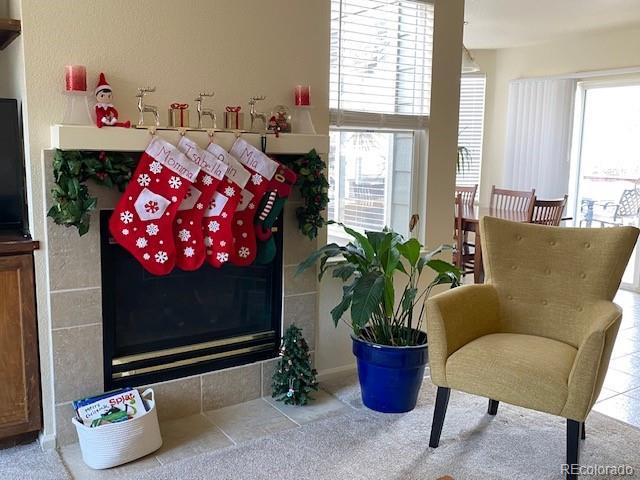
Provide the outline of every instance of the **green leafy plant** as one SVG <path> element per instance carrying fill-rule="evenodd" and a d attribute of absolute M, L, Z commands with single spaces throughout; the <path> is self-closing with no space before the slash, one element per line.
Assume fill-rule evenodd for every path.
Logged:
<path fill-rule="evenodd" d="M 54 186 L 51 191 L 54 203 L 47 214 L 56 224 L 77 227 L 80 237 L 88 232 L 90 223 L 90 214 L 96 207 L 98 199 L 90 196 L 85 182 L 90 179 L 94 180 L 97 184 L 124 191 L 138 160 L 138 156 L 134 157 L 129 154 L 113 152 L 75 151 L 68 151 L 56 150 L 53 161 Z"/>
<path fill-rule="evenodd" d="M 318 230 L 324 226 L 325 220 L 322 214 L 328 203 L 328 194 L 329 184 L 325 175 L 326 165 L 314 148 L 304 156 L 299 158 L 288 164 L 294 170 L 298 176 L 297 184 L 300 189 L 301 195 L 304 200 L 304 206 L 300 207 L 296 210 L 296 215 L 300 231 L 309 238 L 312 239 L 317 238 Z"/>
<path fill-rule="evenodd" d="M 319 262 L 319 280 L 331 269 L 333 278 L 339 278 L 344 282 L 342 300 L 330 311 L 335 326 L 350 309 L 350 325 L 355 336 L 367 341 L 383 345 L 404 346 L 420 344 L 420 329 L 424 320 L 426 300 L 436 285 L 449 284 L 452 288 L 460 285 L 461 271 L 453 265 L 436 257 L 441 252 L 452 247 L 442 246 L 430 252 L 423 253 L 421 243 L 415 239 L 405 240 L 400 234 L 388 229 L 381 231 L 368 231 L 362 234 L 344 225 L 339 224 L 353 239 L 344 247 L 333 242 L 317 250 L 298 266 L 297 273 L 302 272 Z M 394 281 L 396 275 L 401 275 L 406 280 L 401 295 L 397 299 Z M 424 287 L 420 288 L 420 279 L 425 270 L 435 271 L 435 277 Z M 334 267 L 329 264 L 328 259 L 341 257 L 345 260 Z"/>

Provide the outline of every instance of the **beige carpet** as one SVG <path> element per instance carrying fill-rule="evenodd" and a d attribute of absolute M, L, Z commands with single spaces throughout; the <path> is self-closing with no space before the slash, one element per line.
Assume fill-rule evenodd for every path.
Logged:
<path fill-rule="evenodd" d="M 486 415 L 486 400 L 457 392 L 452 392 L 439 449 L 430 449 L 428 443 L 436 388 L 426 379 L 422 389 L 418 408 L 412 412 L 398 415 L 378 414 L 361 406 L 357 389 L 348 380 L 331 382 L 326 387 L 355 408 L 345 415 L 317 422 L 292 431 L 265 438 L 152 470 L 137 478 L 148 480 L 200 479 L 257 480 L 298 480 L 305 479 L 338 480 L 433 480 L 447 474 L 458 480 L 528 479 L 537 480 L 561 478 L 560 469 L 565 453 L 565 420 L 501 404 L 497 417 Z M 615 465 L 626 464 L 635 467 L 635 478 L 640 478 L 640 431 L 594 412 L 587 421 L 587 436 L 581 454 L 581 464 Z M 610 478 L 605 475 L 588 478 Z"/>
<path fill-rule="evenodd" d="M 117 476 L 122 479 L 161 480 L 264 480 L 301 480 L 305 479 L 338 480 L 413 480 L 433 480 L 448 474 L 456 480 L 531 479 L 560 479 L 560 465 L 564 462 L 565 442 L 565 420 L 501 404 L 496 418 L 486 415 L 486 400 L 457 392 L 452 392 L 439 449 L 427 447 L 436 390 L 426 378 L 421 393 L 418 408 L 411 413 L 394 415 L 379 414 L 362 407 L 353 377 L 341 377 L 327 383 L 323 386 L 354 408 L 344 415 L 323 420 L 292 430 L 127 476 Z M 594 412 L 587 421 L 587 438 L 583 443 L 580 463 L 588 465 L 632 465 L 637 473 L 632 478 L 640 478 L 640 431 Z M 13 455 L 9 458 L 0 450 L 0 479 L 63 479 L 59 465 L 50 458 L 39 469 L 36 461 Z M 22 467 L 31 469 L 31 476 L 20 476 Z M 589 478 L 616 478 L 620 477 L 594 476 Z"/>

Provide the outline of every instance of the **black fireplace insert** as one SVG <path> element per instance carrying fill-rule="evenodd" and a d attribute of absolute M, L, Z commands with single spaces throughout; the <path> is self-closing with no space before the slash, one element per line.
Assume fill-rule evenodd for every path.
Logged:
<path fill-rule="evenodd" d="M 112 211 L 103 210 L 100 215 L 101 235 L 102 299 L 105 389 L 140 385 L 178 378 L 266 359 L 277 356 L 281 331 L 282 293 L 282 222 L 278 221 L 274 235 L 277 253 L 271 264 L 239 267 L 228 264 L 218 270 L 205 263 L 198 271 L 186 272 L 176 269 L 167 276 L 155 276 L 148 273 L 126 250 L 115 243 L 108 233 L 108 219 Z"/>

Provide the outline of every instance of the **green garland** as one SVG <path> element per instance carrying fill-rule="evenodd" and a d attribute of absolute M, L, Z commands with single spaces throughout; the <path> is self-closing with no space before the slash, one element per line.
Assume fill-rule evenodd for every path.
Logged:
<path fill-rule="evenodd" d="M 81 237 L 88 232 L 90 224 L 90 213 L 97 207 L 97 198 L 89 196 L 86 180 L 93 180 L 98 184 L 124 191 L 138 162 L 140 154 L 130 154 L 118 152 L 72 151 L 56 150 L 53 161 L 54 185 L 52 193 L 54 203 L 47 215 L 53 219 L 56 224 L 76 227 Z M 315 238 L 319 230 L 326 222 L 322 214 L 328 203 L 328 182 L 324 173 L 326 165 L 315 150 L 311 150 L 307 155 L 288 163 L 298 176 L 297 184 L 306 205 L 297 209 L 296 214 L 301 232 L 311 239 Z"/>
<path fill-rule="evenodd" d="M 55 184 L 51 191 L 54 203 L 47 215 L 53 219 L 56 224 L 77 227 L 80 237 L 88 232 L 90 224 L 90 213 L 96 208 L 97 198 L 90 196 L 85 182 L 90 179 L 101 185 L 117 189 L 122 192 L 130 179 L 138 161 L 139 155 L 134 159 L 133 155 L 117 152 L 73 151 L 56 150 L 53 162 L 53 171 Z"/>
<path fill-rule="evenodd" d="M 304 156 L 292 162 L 289 166 L 295 171 L 298 176 L 297 184 L 305 203 L 303 207 L 299 207 L 296 212 L 300 231 L 311 239 L 317 238 L 318 230 L 327 223 L 322 213 L 326 208 L 328 203 L 328 195 L 329 183 L 325 175 L 326 165 L 314 148 Z"/>

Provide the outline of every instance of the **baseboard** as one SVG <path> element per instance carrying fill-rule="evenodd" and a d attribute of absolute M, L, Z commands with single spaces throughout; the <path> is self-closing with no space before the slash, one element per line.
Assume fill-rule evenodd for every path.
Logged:
<path fill-rule="evenodd" d="M 54 450 L 56 447 L 56 434 L 50 434 L 44 435 L 41 431 L 38 437 L 38 441 L 43 451 Z"/>
<path fill-rule="evenodd" d="M 355 363 L 323 370 L 319 371 L 317 376 L 319 381 L 321 381 L 327 377 L 333 375 L 341 373 L 352 372 L 356 370 L 356 364 Z"/>

